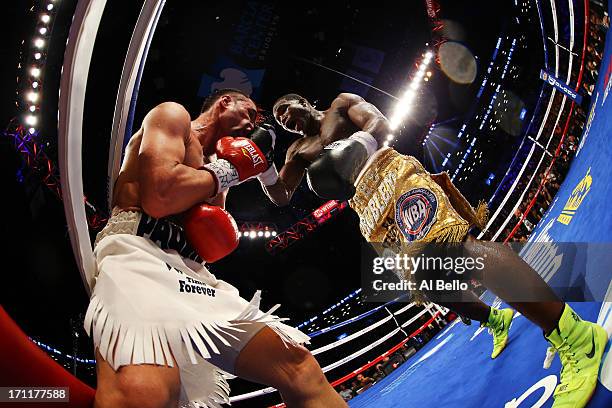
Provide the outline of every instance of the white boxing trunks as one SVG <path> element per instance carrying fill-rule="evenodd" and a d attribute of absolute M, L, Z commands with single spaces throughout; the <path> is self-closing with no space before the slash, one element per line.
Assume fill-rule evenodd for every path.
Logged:
<path fill-rule="evenodd" d="M 256 292 L 250 303 L 241 297 L 236 288 L 211 274 L 204 265 L 188 258 L 198 259 L 191 252 L 180 228 L 166 220 L 156 220 L 140 212 L 114 210 L 106 226 L 97 236 L 94 252 L 97 268 L 95 284 L 85 319 L 85 328 L 104 359 L 116 370 L 122 366 L 136 364 L 153 364 L 174 366 L 173 357 L 180 370 L 181 382 L 181 407 L 219 407 L 221 403 L 229 402 L 229 386 L 226 379 L 232 377 L 237 356 L 250 339 L 264 327 L 269 327 L 277 333 L 285 343 L 296 344 L 308 343 L 309 337 L 300 331 L 281 322 L 285 320 L 271 314 L 280 306 L 278 304 L 265 314 L 259 310 L 260 292 Z"/>

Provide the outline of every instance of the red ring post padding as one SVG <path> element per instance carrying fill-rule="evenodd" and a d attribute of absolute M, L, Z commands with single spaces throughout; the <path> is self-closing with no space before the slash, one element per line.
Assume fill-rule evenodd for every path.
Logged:
<path fill-rule="evenodd" d="M 72 375 L 34 344 L 10 317 L 0 305 L 0 386 L 13 387 L 33 387 L 37 386 L 54 387 L 69 387 L 69 403 L 54 403 L 53 406 L 64 407 L 85 407 L 89 408 L 93 405 L 95 390 Z M 28 403 L 16 403 L 9 406 L 31 408 L 38 404 Z"/>

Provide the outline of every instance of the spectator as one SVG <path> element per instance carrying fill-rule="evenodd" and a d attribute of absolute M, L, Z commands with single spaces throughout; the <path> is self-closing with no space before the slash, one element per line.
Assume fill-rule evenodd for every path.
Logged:
<path fill-rule="evenodd" d="M 357 380 L 353 380 L 351 384 L 351 390 L 353 394 L 353 396 L 357 395 L 361 389 L 361 386 Z"/>
<path fill-rule="evenodd" d="M 381 380 L 381 379 L 385 377 L 386 374 L 384 372 L 382 368 L 382 363 L 381 365 L 380 363 L 375 366 L 375 370 L 373 375 L 372 377 L 376 383 L 377 382 Z"/>
<path fill-rule="evenodd" d="M 346 388 L 348 387 L 344 384 L 341 384 L 340 387 L 339 395 L 346 401 L 350 400 L 354 396 L 353 391 L 352 389 Z"/>
<path fill-rule="evenodd" d="M 357 380 L 361 388 L 365 389 L 370 387 L 374 382 L 373 378 L 364 376 L 363 374 L 358 374 L 357 376 Z"/>

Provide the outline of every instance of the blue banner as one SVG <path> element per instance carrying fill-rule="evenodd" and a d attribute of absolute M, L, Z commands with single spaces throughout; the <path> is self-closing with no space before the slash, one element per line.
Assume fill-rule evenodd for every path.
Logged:
<path fill-rule="evenodd" d="M 553 75 L 549 73 L 543 69 L 541 69 L 540 74 L 540 79 L 552 86 L 569 97 L 573 100 L 578 104 L 582 104 L 582 97 L 579 93 L 575 91 L 568 85 L 561 81 Z"/>

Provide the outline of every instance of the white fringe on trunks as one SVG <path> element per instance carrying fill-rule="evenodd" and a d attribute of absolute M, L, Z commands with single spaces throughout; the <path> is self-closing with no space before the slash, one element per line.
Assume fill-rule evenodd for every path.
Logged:
<path fill-rule="evenodd" d="M 259 310 L 260 294 L 258 290 L 250 302 L 240 297 L 237 288 L 213 276 L 203 265 L 182 257 L 172 250 L 162 250 L 149 239 L 132 235 L 127 218 L 138 218 L 138 212 L 114 214 L 94 250 L 98 271 L 95 285 L 85 319 L 85 328 L 104 359 L 116 370 L 125 365 L 150 364 L 174 366 L 173 357 L 180 370 L 182 387 L 181 394 L 181 407 L 220 407 L 222 403 L 229 403 L 229 379 L 238 353 L 258 331 L 267 326 L 276 332 L 284 342 L 294 345 L 308 343 L 310 338 L 300 331 L 283 323 L 283 319 L 272 314 L 280 305 L 275 306 L 266 313 Z M 122 231 L 114 235 L 109 229 L 115 228 Z M 118 217 L 123 217 L 121 222 L 116 222 Z"/>

